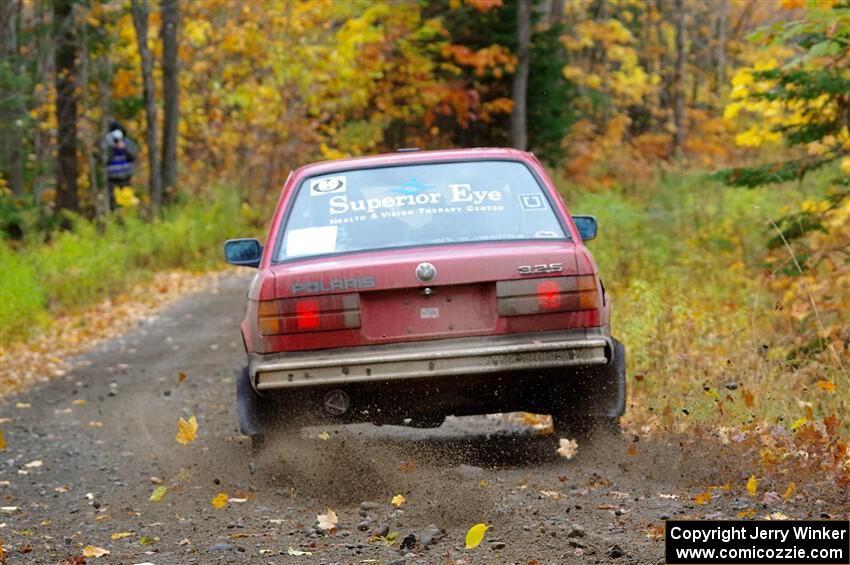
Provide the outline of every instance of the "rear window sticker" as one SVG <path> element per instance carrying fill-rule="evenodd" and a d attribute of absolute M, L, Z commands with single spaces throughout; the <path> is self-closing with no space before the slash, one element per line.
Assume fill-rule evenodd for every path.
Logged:
<path fill-rule="evenodd" d="M 537 231 L 534 235 L 535 238 L 555 238 L 560 236 L 557 233 L 553 231 L 549 231 L 541 230 L 542 231 Z"/>
<path fill-rule="evenodd" d="M 338 226 L 331 226 L 311 227 L 291 230 L 287 232 L 285 251 L 286 257 L 292 257 L 306 255 L 317 255 L 321 254 L 332 253 L 336 251 L 336 247 Z"/>
<path fill-rule="evenodd" d="M 519 194 L 520 203 L 522 208 L 525 210 L 545 210 L 545 204 L 543 199 L 541 195 L 537 194 Z"/>
<path fill-rule="evenodd" d="M 346 193 L 346 176 L 334 176 L 320 179 L 315 179 L 310 182 L 310 195 L 313 196 L 323 195 L 328 193 L 337 194 Z"/>

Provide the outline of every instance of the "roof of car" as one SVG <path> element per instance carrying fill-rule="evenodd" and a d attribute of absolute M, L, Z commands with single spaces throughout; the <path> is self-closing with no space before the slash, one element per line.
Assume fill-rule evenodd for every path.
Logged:
<path fill-rule="evenodd" d="M 529 153 L 510 148 L 468 148 L 466 149 L 453 149 L 422 151 L 409 150 L 392 153 L 325 161 L 317 162 L 299 167 L 294 174 L 299 176 L 320 174 L 333 171 L 357 168 L 367 168 L 405 164 L 438 161 L 496 159 L 505 159 L 529 161 L 536 161 L 533 155 Z"/>

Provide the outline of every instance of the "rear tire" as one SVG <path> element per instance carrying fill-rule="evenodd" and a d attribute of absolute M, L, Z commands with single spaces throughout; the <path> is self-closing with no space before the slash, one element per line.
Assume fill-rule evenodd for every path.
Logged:
<path fill-rule="evenodd" d="M 561 404 L 553 408 L 551 412 L 555 434 L 564 437 L 587 439 L 596 434 L 605 434 L 617 437 L 621 433 L 620 420 L 625 408 L 625 367 L 626 357 L 625 348 L 621 342 L 613 338 L 612 359 L 607 365 L 585 369 L 584 382 L 588 398 L 561 398 Z"/>

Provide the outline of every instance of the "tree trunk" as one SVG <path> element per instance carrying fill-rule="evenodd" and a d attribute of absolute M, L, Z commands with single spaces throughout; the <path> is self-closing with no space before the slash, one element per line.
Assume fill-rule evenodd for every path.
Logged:
<path fill-rule="evenodd" d="M 91 63 L 88 45 L 87 26 L 81 26 L 81 47 L 79 77 L 79 82 L 83 85 L 81 101 L 82 111 L 82 118 L 84 125 L 81 137 L 83 152 L 87 164 L 89 183 L 89 197 L 94 207 L 95 216 L 101 216 L 102 212 L 99 200 L 100 190 L 100 185 L 98 177 L 98 165 L 96 157 L 100 131 L 97 126 L 97 121 L 91 118 L 91 101 L 88 86 L 90 82 L 90 69 Z M 84 209 L 89 202 L 84 201 L 83 205 Z"/>
<path fill-rule="evenodd" d="M 162 186 L 166 196 L 173 190 L 176 183 L 178 127 L 179 115 L 178 50 L 178 32 L 180 19 L 179 0 L 162 0 L 162 20 L 161 37 L 163 45 L 162 62 L 163 99 L 164 113 L 162 149 Z"/>
<path fill-rule="evenodd" d="M 58 149 L 56 187 L 56 211 L 65 210 L 77 211 L 79 207 L 77 188 L 78 165 L 76 152 L 77 138 L 76 45 L 72 15 L 73 7 L 73 0 L 53 0 L 53 25 L 55 48 L 56 90 L 56 102 Z"/>
<path fill-rule="evenodd" d="M 675 0 L 675 23 L 676 35 L 675 42 L 676 54 L 674 88 L 674 124 L 675 130 L 673 144 L 673 152 L 676 157 L 681 157 L 683 150 L 685 137 L 684 126 L 685 82 L 685 18 L 683 0 Z"/>
<path fill-rule="evenodd" d="M 716 71 L 715 78 L 717 95 L 720 96 L 725 87 L 726 79 L 725 69 L 726 65 L 726 52 L 728 8 L 728 0 L 718 0 L 717 40 L 716 63 Z"/>
<path fill-rule="evenodd" d="M 16 122 L 25 111 L 22 101 L 23 94 L 16 79 L 20 72 L 19 65 L 17 34 L 21 5 L 20 0 L 2 0 L 0 4 L 0 97 L 4 102 L 0 107 L 0 169 L 14 194 L 19 195 L 23 193 L 24 186 L 23 169 L 23 157 L 21 149 L 21 129 Z"/>
<path fill-rule="evenodd" d="M 565 0 L 553 0 L 550 7 L 549 16 L 549 25 L 552 26 L 560 25 L 563 21 L 564 17 Z"/>
<path fill-rule="evenodd" d="M 111 198 L 115 198 L 110 193 L 110 188 L 104 163 L 106 159 L 106 149 L 103 139 L 104 133 L 108 131 L 111 119 L 110 110 L 112 96 L 111 79 L 114 74 L 112 61 L 107 57 L 102 57 L 96 63 L 98 70 L 97 74 L 99 97 L 100 115 L 99 124 L 95 131 L 99 132 L 98 145 L 99 158 L 97 179 L 101 190 L 97 196 L 98 212 L 99 217 L 109 215 Z M 113 36 L 109 40 L 111 44 L 117 39 Z"/>
<path fill-rule="evenodd" d="M 148 150 L 149 170 L 149 190 L 151 201 L 151 211 L 154 216 L 158 214 L 162 201 L 162 191 L 160 161 L 158 149 L 158 141 L 157 118 L 153 77 L 153 64 L 152 55 L 148 45 L 148 17 L 149 9 L 147 0 L 132 0 L 131 8 L 140 56 L 143 82 L 143 95 L 146 114 L 146 130 L 145 137 Z"/>
<path fill-rule="evenodd" d="M 531 30 L 530 14 L 531 10 L 531 0 L 518 0 L 517 11 L 517 64 L 513 80 L 512 91 L 513 106 L 511 121 L 511 134 L 514 147 L 521 150 L 527 150 L 527 88 L 530 60 L 529 54 Z"/>

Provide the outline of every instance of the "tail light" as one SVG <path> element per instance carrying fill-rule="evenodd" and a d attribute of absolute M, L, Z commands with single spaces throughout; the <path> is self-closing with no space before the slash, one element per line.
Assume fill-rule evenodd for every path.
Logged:
<path fill-rule="evenodd" d="M 551 277 L 535 279 L 527 279 L 497 282 L 497 290 L 498 312 L 500 316 L 514 316 L 556 312 L 591 310 L 599 308 L 600 302 L 599 292 L 594 274 L 568 277 Z"/>
<path fill-rule="evenodd" d="M 273 335 L 317 331 L 325 331 L 357 328 L 361 327 L 359 298 L 359 294 L 344 294 L 292 299 L 284 299 L 259 302 L 259 327 L 261 335 Z"/>

